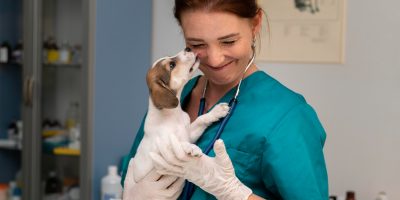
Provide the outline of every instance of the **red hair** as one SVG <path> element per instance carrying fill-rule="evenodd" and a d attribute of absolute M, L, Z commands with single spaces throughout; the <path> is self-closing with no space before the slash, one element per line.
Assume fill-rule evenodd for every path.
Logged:
<path fill-rule="evenodd" d="M 181 23 L 181 16 L 183 12 L 188 11 L 192 11 L 200 9 L 210 11 L 219 11 L 231 13 L 243 18 L 254 18 L 258 13 L 261 9 L 257 3 L 257 0 L 175 0 L 174 15 L 180 25 Z"/>

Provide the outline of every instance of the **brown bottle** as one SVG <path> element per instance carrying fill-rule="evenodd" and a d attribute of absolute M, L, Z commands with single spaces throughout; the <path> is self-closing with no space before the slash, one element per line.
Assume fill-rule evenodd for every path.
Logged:
<path fill-rule="evenodd" d="M 346 200 L 355 200 L 355 192 L 353 191 L 347 191 L 346 194 Z"/>

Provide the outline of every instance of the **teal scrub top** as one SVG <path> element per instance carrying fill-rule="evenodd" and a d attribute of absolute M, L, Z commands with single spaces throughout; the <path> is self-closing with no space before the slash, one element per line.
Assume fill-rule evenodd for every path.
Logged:
<path fill-rule="evenodd" d="M 224 142 L 235 169 L 236 176 L 257 195 L 270 200 L 280 199 L 293 200 L 328 200 L 328 179 L 323 150 L 326 134 L 315 112 L 302 96 L 292 91 L 262 71 L 257 71 L 244 79 L 241 86 L 237 107 L 222 133 L 221 138 Z M 209 127 L 197 141 L 197 145 L 204 150 L 208 145 L 217 131 L 220 122 L 216 122 Z M 182 93 L 183 106 L 190 97 L 190 93 L 196 84 L 199 77 L 195 77 L 187 83 Z M 128 157 L 129 159 L 135 155 L 138 146 L 143 136 L 143 121 Z M 197 187 L 191 199 L 198 200 L 214 199 L 216 198 Z M 232 89 L 218 102 L 229 102 L 234 95 L 236 89 Z M 128 161 L 123 165 L 122 184 L 127 170 Z M 209 155 L 215 156 L 212 150 Z"/>

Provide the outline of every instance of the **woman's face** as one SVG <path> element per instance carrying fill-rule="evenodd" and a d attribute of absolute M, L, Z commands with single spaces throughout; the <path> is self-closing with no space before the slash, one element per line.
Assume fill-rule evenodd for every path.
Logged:
<path fill-rule="evenodd" d="M 209 12 L 200 10 L 198 11 L 188 11 L 181 14 L 181 24 L 187 46 L 191 48 L 197 54 L 200 59 L 200 69 L 211 82 L 218 85 L 235 84 L 241 78 L 246 67 L 252 55 L 251 45 L 254 37 L 258 31 L 255 26 L 253 20 L 242 18 L 226 12 Z"/>

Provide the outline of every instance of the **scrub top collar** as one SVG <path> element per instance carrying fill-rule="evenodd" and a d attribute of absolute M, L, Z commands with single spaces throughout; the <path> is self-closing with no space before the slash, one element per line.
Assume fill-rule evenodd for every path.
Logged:
<path fill-rule="evenodd" d="M 243 79 L 240 91 L 240 93 L 238 96 L 238 100 L 240 100 L 240 96 L 246 93 L 247 92 L 249 83 L 251 85 L 252 82 L 257 82 L 261 79 L 268 77 L 269 77 L 264 71 L 258 70 Z M 183 108 L 187 106 L 188 100 L 189 102 L 191 92 L 196 85 L 197 85 L 198 81 L 202 75 L 198 75 L 187 83 L 182 93 L 181 98 L 181 104 Z M 233 97 L 236 91 L 236 87 L 234 87 L 227 92 L 215 105 L 210 108 L 210 110 L 216 105 L 221 102 L 229 102 Z"/>

